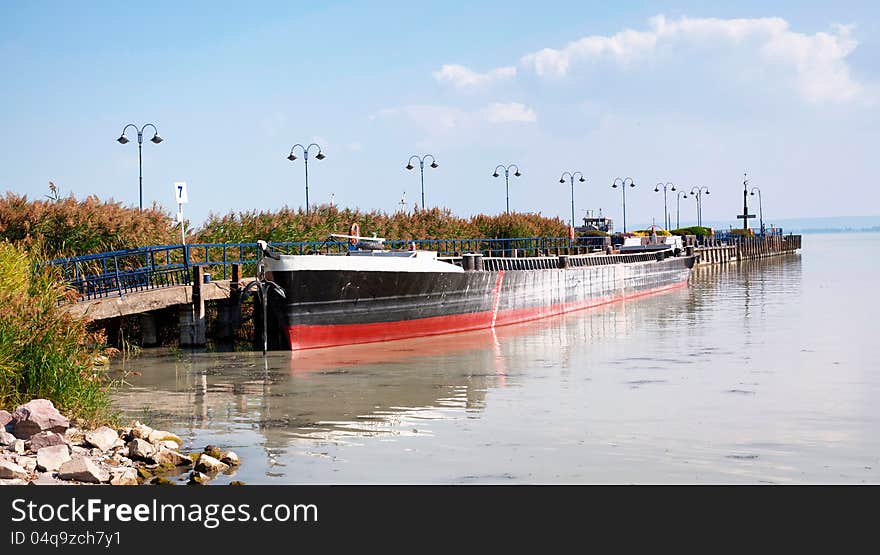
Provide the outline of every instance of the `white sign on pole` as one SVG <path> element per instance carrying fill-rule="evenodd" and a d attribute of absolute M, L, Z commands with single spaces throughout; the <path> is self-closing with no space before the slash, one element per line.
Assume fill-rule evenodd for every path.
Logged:
<path fill-rule="evenodd" d="M 188 203 L 187 186 L 185 182 L 174 182 L 176 204 L 183 204 Z"/>

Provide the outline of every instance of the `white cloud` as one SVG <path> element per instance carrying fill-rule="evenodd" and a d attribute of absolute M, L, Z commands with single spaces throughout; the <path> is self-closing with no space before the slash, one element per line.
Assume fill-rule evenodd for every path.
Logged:
<path fill-rule="evenodd" d="M 509 103 L 491 103 L 484 111 L 485 117 L 488 122 L 494 124 L 511 122 L 532 123 L 537 121 L 537 116 L 535 111 L 521 103 L 513 102 Z"/>
<path fill-rule="evenodd" d="M 494 102 L 482 107 L 469 110 L 451 106 L 435 105 L 412 105 L 382 110 L 370 116 L 370 120 L 387 119 L 394 119 L 405 122 L 419 129 L 428 137 L 475 137 L 485 133 L 489 126 L 504 124 L 530 124 L 538 121 L 535 110 L 521 103 L 515 102 L 506 103 Z"/>
<path fill-rule="evenodd" d="M 611 36 L 592 35 L 572 42 L 560 49 L 546 48 L 522 57 L 520 63 L 540 76 L 565 77 L 575 64 L 586 62 L 607 61 L 625 66 L 657 56 L 662 47 L 679 45 L 697 49 L 720 48 L 733 49 L 748 56 L 750 61 L 768 67 L 781 77 L 791 76 L 797 92 L 810 102 L 845 102 L 865 98 L 865 87 L 853 78 L 846 59 L 859 44 L 851 35 L 851 26 L 835 25 L 830 33 L 820 32 L 808 34 L 791 31 L 787 21 L 780 18 L 728 19 L 684 17 L 671 21 L 660 15 L 650 19 L 648 31 L 623 30 Z"/>
<path fill-rule="evenodd" d="M 370 117 L 371 121 L 379 118 L 402 117 L 429 131 L 450 131 L 458 128 L 471 127 L 476 124 L 525 123 L 532 123 L 537 121 L 537 113 L 531 108 L 519 102 L 501 103 L 496 102 L 475 110 L 466 110 L 455 107 L 436 105 L 411 105 L 398 108 L 385 109 Z"/>
<path fill-rule="evenodd" d="M 516 68 L 512 66 L 501 67 L 492 70 L 486 73 L 477 73 L 464 66 L 455 64 L 443 64 L 439 70 L 432 73 L 433 77 L 439 82 L 444 83 L 449 83 L 454 87 L 461 90 L 479 88 L 483 88 L 497 81 L 513 78 L 516 74 Z"/>

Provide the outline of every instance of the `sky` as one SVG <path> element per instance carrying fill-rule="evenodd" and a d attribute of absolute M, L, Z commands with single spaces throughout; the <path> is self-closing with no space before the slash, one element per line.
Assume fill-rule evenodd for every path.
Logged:
<path fill-rule="evenodd" d="M 64 195 L 93 196 L 138 206 L 137 142 L 115 142 L 125 124 L 155 124 L 164 141 L 156 146 L 148 129 L 143 146 L 143 199 L 174 212 L 173 182 L 186 181 L 189 195 L 184 214 L 197 226 L 212 213 L 304 206 L 304 160 L 286 160 L 293 144 L 319 143 L 326 159 L 309 159 L 309 201 L 364 209 L 397 210 L 404 192 L 408 208 L 420 203 L 420 172 L 403 169 L 411 155 L 433 154 L 439 167 L 425 169 L 426 206 L 443 206 L 462 216 L 505 210 L 505 177 L 492 178 L 495 165 L 517 163 L 523 176 L 509 178 L 510 209 L 570 219 L 571 187 L 558 181 L 564 171 L 581 171 L 587 182 L 575 182 L 576 218 L 599 208 L 621 226 L 622 194 L 610 186 L 616 177 L 632 177 L 637 187 L 626 190 L 627 227 L 663 223 L 663 193 L 653 192 L 658 182 L 675 184 L 679 191 L 705 185 L 702 219 L 735 226 L 742 208 L 743 174 L 761 191 L 764 219 L 880 215 L 880 189 L 874 183 L 880 158 L 880 3 L 874 2 L 580 2 L 189 2 L 7 2 L 0 3 L 0 190 L 42 198 L 52 180 Z M 668 195 L 668 211 L 675 225 L 677 205 L 682 226 L 696 223 L 694 199 Z"/>

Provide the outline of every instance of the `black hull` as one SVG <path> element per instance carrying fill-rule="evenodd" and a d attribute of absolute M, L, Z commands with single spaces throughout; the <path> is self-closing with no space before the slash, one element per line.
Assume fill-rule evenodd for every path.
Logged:
<path fill-rule="evenodd" d="M 546 269 L 445 272 L 400 272 L 337 270 L 272 271 L 270 277 L 284 289 L 287 297 L 283 319 L 292 350 L 397 339 L 493 327 L 541 318 L 673 288 L 686 284 L 694 263 L 694 257 L 659 257 L 659 260 Z"/>

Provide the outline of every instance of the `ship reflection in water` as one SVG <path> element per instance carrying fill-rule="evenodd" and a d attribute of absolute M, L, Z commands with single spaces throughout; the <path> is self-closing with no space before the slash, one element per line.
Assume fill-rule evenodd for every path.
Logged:
<path fill-rule="evenodd" d="M 880 478 L 880 416 L 875 407 L 880 391 L 880 373 L 866 371 L 880 358 L 880 343 L 868 339 L 880 307 L 876 296 L 862 296 L 857 304 L 846 300 L 880 270 L 880 263 L 858 254 L 880 248 L 880 235 L 851 244 L 811 236 L 806 254 L 694 271 L 691 286 L 657 295 L 494 330 L 328 349 L 270 353 L 265 359 L 258 353 L 147 354 L 126 364 L 138 373 L 114 397 L 126 416 L 177 432 L 192 449 L 211 443 L 234 449 L 244 462 L 235 476 L 220 476 L 215 484 L 237 479 L 252 483 L 640 483 L 877 482 Z M 847 341 L 832 330 L 845 330 Z"/>
<path fill-rule="evenodd" d="M 184 353 L 163 351 L 127 362 L 126 370 L 137 370 L 139 375 L 127 378 L 128 386 L 115 394 L 115 404 L 129 418 L 139 418 L 153 425 L 175 430 L 194 449 L 213 442 L 239 451 L 260 447 L 267 464 L 265 477 L 283 477 L 277 458 L 291 449 L 320 458 L 329 458 L 326 448 L 363 445 L 367 442 L 406 437 L 434 438 L 433 423 L 478 418 L 492 390 L 522 386 L 521 379 L 535 365 L 557 369 L 563 377 L 569 373 L 570 349 L 626 334 L 642 317 L 672 304 L 682 307 L 688 296 L 686 289 L 639 299 L 637 303 L 620 303 L 522 324 L 477 331 L 386 342 L 290 352 L 270 352 L 265 358 L 259 353 Z M 263 480 L 246 469 L 257 465 L 251 458 L 235 478 L 246 472 L 255 483 Z M 218 483 L 232 478 L 221 476 Z"/>

